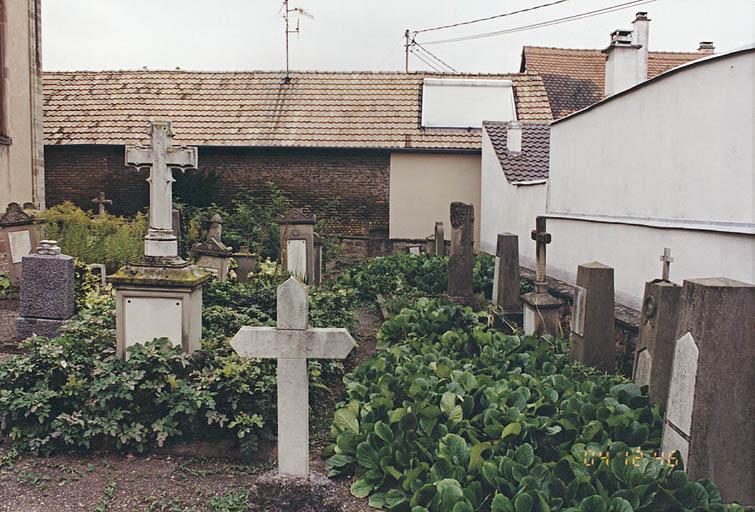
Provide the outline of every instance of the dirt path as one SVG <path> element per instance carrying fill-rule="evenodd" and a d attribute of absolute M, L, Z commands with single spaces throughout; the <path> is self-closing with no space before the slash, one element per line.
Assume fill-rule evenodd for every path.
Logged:
<path fill-rule="evenodd" d="M 5 446 L 0 443 L 0 512 L 137 511 L 158 511 L 181 512 L 195 511 L 228 512 L 255 510 L 250 491 L 257 475 L 275 468 L 275 450 L 269 448 L 261 451 L 253 461 L 240 460 L 226 449 L 213 451 L 213 446 L 193 444 L 169 451 L 133 457 L 110 453 L 78 455 L 66 454 L 45 458 L 27 456 L 18 457 Z M 324 461 L 320 456 L 322 448 L 329 443 L 329 429 L 335 404 L 340 398 L 343 385 L 339 384 L 322 403 L 313 404 L 314 418 L 312 429 L 312 470 L 325 474 Z M 374 353 L 376 331 L 380 324 L 375 311 L 365 308 L 357 311 L 358 322 L 351 331 L 359 345 L 345 363 L 347 371 Z M 351 496 L 349 489 L 351 482 L 347 479 L 333 481 L 345 512 L 366 512 L 371 510 L 366 503 Z M 216 454 L 221 451 L 230 456 L 225 458 L 199 457 L 195 454 Z"/>

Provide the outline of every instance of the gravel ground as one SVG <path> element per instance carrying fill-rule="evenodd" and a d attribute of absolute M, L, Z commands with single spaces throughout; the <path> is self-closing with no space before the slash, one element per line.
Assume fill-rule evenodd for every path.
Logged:
<path fill-rule="evenodd" d="M 0 512 L 135 511 L 235 511 L 248 510 L 257 512 L 251 490 L 257 475 L 274 469 L 276 456 L 274 446 L 263 446 L 252 460 L 242 460 L 231 448 L 206 443 L 194 443 L 139 456 L 104 453 L 84 454 L 63 454 L 42 458 L 26 455 L 19 457 L 0 442 Z M 343 384 L 334 387 L 330 396 L 321 403 L 312 404 L 315 416 L 312 427 L 312 471 L 325 474 L 324 461 L 320 456 L 321 450 L 328 442 L 328 434 L 335 403 L 340 400 Z M 347 371 L 374 353 L 376 331 L 380 324 L 375 312 L 370 309 L 361 309 L 357 312 L 358 322 L 352 332 L 359 345 L 346 361 Z M 350 479 L 334 480 L 336 493 L 346 512 L 371 512 L 365 501 L 354 498 L 349 491 Z"/>
<path fill-rule="evenodd" d="M 0 299 L 0 353 L 9 346 L 14 346 L 13 339 L 15 335 L 15 321 L 18 315 L 18 299 Z"/>

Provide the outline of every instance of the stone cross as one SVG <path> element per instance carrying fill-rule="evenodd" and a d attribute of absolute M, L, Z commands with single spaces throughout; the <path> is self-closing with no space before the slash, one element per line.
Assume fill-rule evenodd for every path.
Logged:
<path fill-rule="evenodd" d="M 309 386 L 307 367 L 307 359 L 344 359 L 355 346 L 355 342 L 347 330 L 342 328 L 308 328 L 308 289 L 297 278 L 292 277 L 277 288 L 277 327 L 242 327 L 232 339 L 231 346 L 242 357 L 277 358 L 278 460 L 278 474 L 306 478 L 309 473 L 309 404 L 308 400 Z"/>
<path fill-rule="evenodd" d="M 662 263 L 662 278 L 665 282 L 669 280 L 670 272 L 670 264 L 675 260 L 671 256 L 671 252 L 670 248 L 664 248 L 664 253 L 660 256 L 660 260 Z"/>
<path fill-rule="evenodd" d="M 150 167 L 150 175 L 147 180 L 150 185 L 149 229 L 145 239 L 145 256 L 162 257 L 178 257 L 177 239 L 173 232 L 172 213 L 172 184 L 174 180 L 172 173 L 173 168 L 185 169 L 198 168 L 198 151 L 196 147 L 172 147 L 173 132 L 170 121 L 151 121 L 151 146 L 130 146 L 126 148 L 126 165 L 138 168 Z"/>
<path fill-rule="evenodd" d="M 546 274 L 546 245 L 552 243 L 551 234 L 546 232 L 546 217 L 542 216 L 536 216 L 536 229 L 531 232 L 531 237 L 536 243 L 536 274 L 535 293 L 548 293 L 548 288 Z"/>
<path fill-rule="evenodd" d="M 99 192 L 97 197 L 92 199 L 91 202 L 98 205 L 98 214 L 103 217 L 106 213 L 106 209 L 105 204 L 112 205 L 112 200 L 108 199 L 105 199 L 105 192 Z"/>

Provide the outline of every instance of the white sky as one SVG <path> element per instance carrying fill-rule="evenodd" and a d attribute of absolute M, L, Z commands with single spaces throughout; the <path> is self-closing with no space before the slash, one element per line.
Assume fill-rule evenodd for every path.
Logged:
<path fill-rule="evenodd" d="M 283 24 L 279 0 L 43 0 L 43 63 L 46 70 L 151 69 L 236 70 L 276 70 L 284 68 Z M 747 45 L 755 40 L 755 0 L 658 0 L 648 4 L 568 23 L 468 42 L 433 45 L 427 48 L 460 71 L 500 72 L 517 71 L 523 44 L 583 48 L 605 48 L 613 28 L 630 28 L 636 11 L 648 11 L 650 19 L 650 50 L 695 51 L 700 40 L 714 40 L 718 52 Z M 301 34 L 291 36 L 291 68 L 313 70 L 403 70 L 403 32 L 498 14 L 549 2 L 554 0 L 291 0 L 290 7 L 301 7 L 312 13 L 316 19 L 301 18 Z M 492 21 L 420 35 L 419 42 L 499 30 L 544 21 L 621 3 L 628 0 L 568 0 L 561 4 Z M 410 69 L 430 69 L 413 56 Z"/>

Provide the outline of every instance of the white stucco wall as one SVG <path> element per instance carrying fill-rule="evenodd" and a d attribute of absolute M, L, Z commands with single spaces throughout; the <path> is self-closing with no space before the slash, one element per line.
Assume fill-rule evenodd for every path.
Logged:
<path fill-rule="evenodd" d="M 673 249 L 672 279 L 677 282 L 694 277 L 723 276 L 753 283 L 753 250 L 755 246 L 753 160 L 753 66 L 755 52 L 751 50 L 710 59 L 645 83 L 592 108 L 551 125 L 550 173 L 546 207 L 548 229 L 554 237 L 548 253 L 548 273 L 573 283 L 577 265 L 594 259 L 615 267 L 617 295 L 628 305 L 640 305 L 645 281 L 660 276 L 659 256 L 665 246 Z"/>
<path fill-rule="evenodd" d="M 475 209 L 475 240 L 479 241 L 480 197 L 480 154 L 429 153 L 392 153 L 390 161 L 389 229 L 390 239 L 423 239 L 432 234 L 436 221 L 443 221 L 446 239 L 450 241 L 450 203 L 456 201 L 472 203 Z"/>
<path fill-rule="evenodd" d="M 510 232 L 519 236 L 520 264 L 532 268 L 535 257 L 535 245 L 529 236 L 535 224 L 535 216 L 544 214 L 545 206 L 546 184 L 519 186 L 513 185 L 508 182 L 490 141 L 488 134 L 483 129 L 482 140 L 481 171 L 481 199 L 480 250 L 492 255 L 496 253 L 497 235 L 504 232 Z"/>

